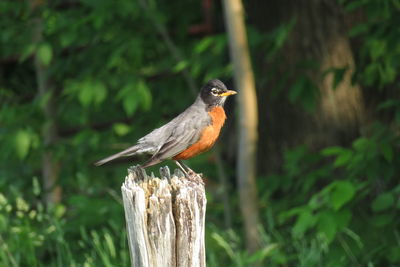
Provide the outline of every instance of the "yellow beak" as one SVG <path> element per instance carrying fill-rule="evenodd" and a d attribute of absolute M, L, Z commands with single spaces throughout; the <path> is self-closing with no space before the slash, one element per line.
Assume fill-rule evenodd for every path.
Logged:
<path fill-rule="evenodd" d="M 220 96 L 228 96 L 237 94 L 237 92 L 232 90 L 229 90 L 219 95 Z"/>

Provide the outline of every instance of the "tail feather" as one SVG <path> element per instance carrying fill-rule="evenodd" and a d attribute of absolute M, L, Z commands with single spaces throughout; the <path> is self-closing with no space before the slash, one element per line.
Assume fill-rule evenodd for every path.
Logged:
<path fill-rule="evenodd" d="M 131 156 L 141 153 L 141 146 L 137 145 L 130 147 L 118 153 L 112 155 L 96 162 L 95 161 L 94 165 L 99 166 L 109 162 L 118 158 Z"/>

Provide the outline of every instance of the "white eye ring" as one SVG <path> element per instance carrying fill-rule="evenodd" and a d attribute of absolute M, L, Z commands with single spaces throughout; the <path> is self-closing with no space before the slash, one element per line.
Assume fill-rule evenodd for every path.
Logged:
<path fill-rule="evenodd" d="M 211 92 L 214 96 L 217 96 L 218 94 L 218 89 L 214 88 L 213 89 L 212 87 Z"/>

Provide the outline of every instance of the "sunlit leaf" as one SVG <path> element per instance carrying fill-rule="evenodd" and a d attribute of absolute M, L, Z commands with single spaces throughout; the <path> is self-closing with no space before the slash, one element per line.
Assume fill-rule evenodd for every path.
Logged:
<path fill-rule="evenodd" d="M 105 243 L 109 253 L 112 258 L 115 258 L 117 254 L 116 251 L 115 245 L 114 244 L 113 239 L 109 233 L 107 231 L 104 235 Z"/>
<path fill-rule="evenodd" d="M 172 69 L 173 72 L 179 72 L 186 68 L 188 66 L 188 62 L 186 61 L 181 61 L 175 65 Z"/>
<path fill-rule="evenodd" d="M 293 228 L 292 227 L 292 232 L 295 237 L 302 237 L 306 231 L 316 224 L 316 219 L 310 210 L 305 210 L 301 213 L 300 213 Z"/>
<path fill-rule="evenodd" d="M 322 150 L 322 155 L 327 156 L 339 155 L 340 154 L 345 150 L 343 147 L 335 146 L 331 146 L 333 147 L 329 147 Z"/>
<path fill-rule="evenodd" d="M 89 105 L 94 104 L 98 105 L 104 101 L 107 95 L 107 89 L 103 83 L 101 81 L 88 79 L 82 83 L 77 85 L 73 85 L 74 90 L 78 90 L 78 97 L 80 102 L 84 107 L 88 107 Z"/>
<path fill-rule="evenodd" d="M 15 138 L 15 144 L 16 152 L 17 154 L 20 159 L 24 159 L 28 154 L 31 143 L 31 136 L 29 132 L 25 130 L 20 130 L 16 133 Z"/>
<path fill-rule="evenodd" d="M 64 215 L 66 211 L 66 207 L 62 204 L 57 204 L 54 208 L 54 214 L 56 218 L 60 218 Z"/>
<path fill-rule="evenodd" d="M 103 83 L 99 81 L 94 81 L 93 84 L 93 90 L 92 88 L 94 95 L 94 100 L 95 104 L 99 104 L 103 102 L 105 99 L 107 95 L 107 89 Z"/>
<path fill-rule="evenodd" d="M 34 177 L 33 180 L 32 189 L 33 193 L 35 196 L 39 196 L 41 191 L 40 185 L 37 177 Z"/>
<path fill-rule="evenodd" d="M 341 154 L 339 154 L 334 163 L 334 166 L 337 167 L 343 166 L 347 164 L 351 161 L 352 158 L 354 153 L 350 150 L 346 150 L 348 149 L 344 150 L 343 151 Z"/>
<path fill-rule="evenodd" d="M 46 66 L 49 65 L 52 59 L 53 54 L 52 47 L 47 43 L 43 43 L 39 45 L 36 52 L 39 59 L 42 64 Z"/>
<path fill-rule="evenodd" d="M 355 188 L 353 184 L 351 182 L 347 181 L 337 181 L 335 183 L 331 193 L 331 204 L 334 210 L 339 210 L 342 206 L 348 202 L 354 197 L 355 193 Z"/>
<path fill-rule="evenodd" d="M 82 105 L 86 107 L 89 106 L 92 101 L 94 93 L 93 90 L 93 88 L 89 82 L 86 82 L 82 84 L 82 86 L 79 91 L 78 96 L 79 100 Z"/>
<path fill-rule="evenodd" d="M 113 126 L 113 128 L 116 134 L 120 136 L 123 136 L 130 132 L 131 128 L 127 124 L 121 123 L 115 123 Z"/>
<path fill-rule="evenodd" d="M 134 83 L 127 83 L 120 91 L 117 96 L 118 99 L 121 99 L 123 107 L 125 111 L 128 116 L 132 115 L 136 110 L 139 104 L 140 98 L 139 100 L 139 95 L 136 89 L 133 84 Z"/>
<path fill-rule="evenodd" d="M 213 39 L 209 37 L 205 38 L 202 38 L 199 42 L 198 41 L 194 49 L 195 53 L 200 53 L 204 52 L 207 48 L 209 48 L 212 43 L 213 43 Z"/>
<path fill-rule="evenodd" d="M 19 59 L 21 62 L 26 60 L 28 57 L 32 56 L 34 52 L 36 47 L 35 44 L 31 43 L 29 44 L 27 44 L 24 48 L 21 54 Z"/>
<path fill-rule="evenodd" d="M 141 106 L 142 106 L 144 110 L 146 110 L 150 109 L 152 101 L 150 90 L 147 85 L 145 81 L 141 80 L 140 80 L 137 85 L 137 89 L 139 94 L 141 98 Z"/>
<path fill-rule="evenodd" d="M 226 254 L 232 259 L 235 259 L 235 253 L 233 249 L 229 243 L 219 234 L 217 232 L 213 232 L 211 235 L 211 237 L 215 240 L 218 245 L 224 249 Z"/>
<path fill-rule="evenodd" d="M 252 255 L 250 257 L 248 261 L 250 263 L 261 262 L 265 259 L 278 248 L 278 244 L 270 244 L 259 250 Z"/>
<path fill-rule="evenodd" d="M 323 233 L 326 237 L 328 242 L 332 242 L 336 234 L 337 228 L 336 219 L 333 213 L 329 211 L 325 211 L 327 212 L 321 212 L 318 216 L 318 222 L 317 227 L 318 225 L 318 230 Z"/>

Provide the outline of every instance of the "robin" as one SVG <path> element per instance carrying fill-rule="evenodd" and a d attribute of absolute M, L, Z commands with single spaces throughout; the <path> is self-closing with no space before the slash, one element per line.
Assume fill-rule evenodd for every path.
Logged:
<path fill-rule="evenodd" d="M 180 160 L 186 160 L 210 149 L 219 137 L 220 131 L 225 121 L 226 117 L 223 106 L 228 96 L 236 94 L 235 91 L 227 89 L 223 82 L 217 79 L 214 79 L 207 82 L 202 88 L 194 103 L 183 112 L 166 124 L 154 130 L 138 140 L 136 144 L 116 154 L 110 156 L 95 163 L 98 166 L 118 158 L 125 157 L 129 157 L 141 154 L 150 154 L 151 158 L 140 167 L 145 168 L 157 164 L 167 159 L 173 159 L 180 169 L 187 175 L 187 171 L 194 172 Z"/>

